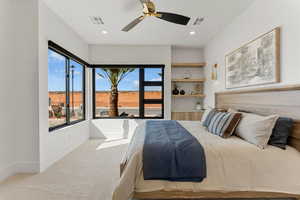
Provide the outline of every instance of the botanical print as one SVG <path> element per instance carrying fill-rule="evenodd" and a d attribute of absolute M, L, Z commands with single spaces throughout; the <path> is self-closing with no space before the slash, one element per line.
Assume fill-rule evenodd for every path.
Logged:
<path fill-rule="evenodd" d="M 278 82 L 278 67 L 279 63 L 277 63 L 279 59 L 277 59 L 279 49 L 278 48 L 278 39 L 279 29 L 275 29 L 268 33 L 248 44 L 244 46 L 230 54 L 226 56 L 226 88 L 233 88 L 249 86 L 254 85 L 271 83 Z"/>

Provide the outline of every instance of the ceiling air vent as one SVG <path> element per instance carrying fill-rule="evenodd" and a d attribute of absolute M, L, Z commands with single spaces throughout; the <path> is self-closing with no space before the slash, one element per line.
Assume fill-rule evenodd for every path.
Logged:
<path fill-rule="evenodd" d="M 91 20 L 93 24 L 98 25 L 103 25 L 104 23 L 101 17 L 95 16 L 91 16 L 90 19 Z"/>
<path fill-rule="evenodd" d="M 200 17 L 202 18 L 198 17 L 193 24 L 194 26 L 198 26 L 204 21 L 204 17 Z"/>

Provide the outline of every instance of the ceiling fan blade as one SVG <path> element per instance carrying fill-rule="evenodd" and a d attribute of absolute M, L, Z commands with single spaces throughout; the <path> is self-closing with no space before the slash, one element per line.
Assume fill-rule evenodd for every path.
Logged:
<path fill-rule="evenodd" d="M 142 21 L 145 17 L 143 16 L 141 16 L 139 17 L 132 21 L 132 22 L 122 29 L 122 31 L 127 32 L 129 31 Z"/>
<path fill-rule="evenodd" d="M 188 17 L 172 13 L 162 12 L 158 12 L 156 13 L 160 15 L 161 16 L 157 16 L 157 18 L 170 22 L 183 25 L 187 25 L 190 20 L 190 17 Z"/>

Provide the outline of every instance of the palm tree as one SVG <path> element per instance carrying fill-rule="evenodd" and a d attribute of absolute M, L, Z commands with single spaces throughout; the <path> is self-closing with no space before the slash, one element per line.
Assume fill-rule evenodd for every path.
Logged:
<path fill-rule="evenodd" d="M 101 68 L 101 69 L 103 72 L 103 74 L 97 73 L 99 76 L 109 81 L 111 86 L 109 106 L 109 117 L 117 117 L 119 116 L 118 107 L 118 86 L 119 84 L 127 75 L 135 70 L 135 68 Z"/>

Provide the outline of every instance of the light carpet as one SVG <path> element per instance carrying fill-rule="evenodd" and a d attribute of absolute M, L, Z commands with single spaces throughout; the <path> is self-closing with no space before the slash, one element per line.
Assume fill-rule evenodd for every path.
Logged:
<path fill-rule="evenodd" d="M 101 140 L 90 140 L 82 145 L 78 148 L 56 163 L 44 172 L 39 174 L 31 175 L 19 174 L 8 179 L 0 184 L 0 200 L 111 200 L 114 187 L 119 177 L 119 166 L 123 153 L 126 149 L 128 142 L 127 140 L 105 141 Z"/>

